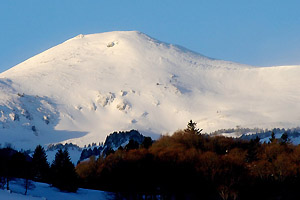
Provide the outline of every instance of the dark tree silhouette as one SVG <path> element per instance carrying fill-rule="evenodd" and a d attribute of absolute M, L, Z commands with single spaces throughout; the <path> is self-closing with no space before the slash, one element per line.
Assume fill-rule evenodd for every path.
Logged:
<path fill-rule="evenodd" d="M 281 138 L 281 142 L 282 144 L 286 144 L 288 141 L 288 136 L 287 132 L 286 132 L 282 134 Z"/>
<path fill-rule="evenodd" d="M 255 139 L 251 139 L 249 143 L 246 159 L 247 162 L 252 162 L 257 160 L 258 159 L 257 155 L 258 153 L 258 149 L 260 145 L 259 140 L 260 142 L 260 139 L 257 135 Z"/>
<path fill-rule="evenodd" d="M 59 149 L 55 156 L 55 159 L 51 165 L 52 183 L 53 186 L 58 188 L 61 190 L 65 191 L 76 192 L 78 188 L 77 181 L 77 175 L 75 171 L 75 168 L 72 162 L 71 162 L 69 154 L 67 150 L 61 151 L 63 150 Z"/>
<path fill-rule="evenodd" d="M 276 140 L 274 131 L 273 133 L 272 131 L 271 138 L 269 139 L 271 143 L 275 142 Z"/>
<path fill-rule="evenodd" d="M 187 128 L 185 130 L 187 131 L 198 135 L 201 134 L 201 133 L 203 129 L 200 129 L 196 128 L 197 124 L 198 123 L 191 121 L 193 120 L 190 120 L 187 125 Z"/>
<path fill-rule="evenodd" d="M 12 180 L 14 170 L 12 168 L 13 164 L 12 163 L 12 156 L 18 151 L 16 151 L 9 147 L 5 147 L 7 148 L 0 149 L 0 175 L 2 178 L 1 182 L 3 185 L 4 187 L 6 184 L 6 189 L 9 190 L 9 185 L 11 178 Z"/>
<path fill-rule="evenodd" d="M 125 146 L 125 150 L 128 151 L 134 149 L 138 149 L 139 147 L 139 143 L 136 141 L 132 139 L 130 139 L 128 144 Z"/>
<path fill-rule="evenodd" d="M 105 151 L 104 150 L 104 155 L 107 156 L 116 152 L 110 147 L 110 148 Z"/>
<path fill-rule="evenodd" d="M 47 156 L 44 149 L 41 145 L 38 145 L 35 150 L 33 155 L 32 162 L 32 177 L 33 179 L 38 181 L 47 182 L 49 177 L 49 168 L 50 170 L 49 164 L 47 161 Z"/>
<path fill-rule="evenodd" d="M 145 137 L 141 145 L 142 148 L 144 148 L 148 149 L 153 143 L 152 138 L 150 137 Z"/>

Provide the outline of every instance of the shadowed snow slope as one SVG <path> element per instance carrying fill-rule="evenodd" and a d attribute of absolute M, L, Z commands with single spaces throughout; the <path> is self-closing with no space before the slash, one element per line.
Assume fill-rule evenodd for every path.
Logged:
<path fill-rule="evenodd" d="M 59 142 L 71 142 L 81 145 L 93 142 L 103 141 L 108 134 L 114 131 L 137 129 L 143 134 L 152 136 L 172 132 L 185 127 L 188 121 L 192 118 L 206 133 L 221 128 L 231 128 L 236 126 L 268 128 L 277 127 L 297 127 L 300 123 L 300 66 L 260 67 L 253 67 L 235 63 L 208 58 L 178 46 L 162 43 L 139 32 L 131 31 L 129 32 L 115 32 L 87 35 L 80 35 L 27 60 L 0 75 L 0 138 L 2 142 L 12 143 L 17 147 L 33 147 L 37 144 L 45 144 Z"/>

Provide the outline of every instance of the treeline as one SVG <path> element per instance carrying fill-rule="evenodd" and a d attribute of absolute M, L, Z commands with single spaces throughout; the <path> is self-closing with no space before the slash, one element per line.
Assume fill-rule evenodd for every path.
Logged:
<path fill-rule="evenodd" d="M 284 133 L 285 133 L 291 138 L 296 138 L 300 136 L 300 129 L 299 127 L 295 128 L 291 128 L 287 129 L 283 128 L 275 128 L 268 130 L 270 129 L 252 128 L 245 128 L 237 126 L 236 128 L 226 129 L 221 129 L 213 132 L 209 135 L 216 136 L 224 134 L 228 135 L 232 134 L 234 136 L 240 137 L 241 139 L 248 140 L 254 139 L 257 137 L 263 138 L 267 138 L 271 136 L 272 133 L 275 133 L 277 135 L 281 135 Z"/>
<path fill-rule="evenodd" d="M 16 178 L 20 178 L 24 179 L 24 194 L 26 195 L 28 189 L 32 186 L 31 181 L 37 181 L 42 182 L 49 183 L 53 186 L 58 188 L 64 191 L 76 192 L 78 187 L 78 177 L 75 171 L 75 167 L 71 161 L 68 151 L 59 149 L 55 155 L 55 159 L 51 165 L 47 161 L 47 157 L 44 148 L 38 145 L 35 150 L 32 157 L 25 152 L 20 152 L 13 149 L 9 147 L 0 149 L 0 187 L 9 190 L 9 184 L 12 179 Z"/>
<path fill-rule="evenodd" d="M 83 187 L 116 192 L 126 199 L 138 199 L 143 197 L 155 199 L 158 194 L 163 199 L 279 199 L 296 199 L 300 198 L 299 188 L 300 184 L 300 146 L 295 146 L 289 143 L 286 134 L 280 139 L 276 139 L 274 133 L 269 143 L 260 144 L 258 137 L 249 141 L 219 136 L 212 137 L 207 135 L 202 135 L 200 130 L 196 128 L 196 124 L 190 121 L 187 129 L 175 132 L 172 136 L 163 136 L 155 142 L 145 145 L 133 145 L 129 148 L 121 148 L 105 157 L 101 156 L 99 158 L 91 157 L 88 161 L 80 162 L 75 169 L 81 180 L 81 186 Z"/>

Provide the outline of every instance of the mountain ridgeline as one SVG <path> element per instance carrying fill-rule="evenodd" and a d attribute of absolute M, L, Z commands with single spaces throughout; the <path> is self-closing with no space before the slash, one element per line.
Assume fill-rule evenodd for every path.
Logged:
<path fill-rule="evenodd" d="M 185 122 L 193 119 L 207 133 L 222 129 L 229 129 L 237 126 L 241 127 L 267 129 L 280 128 L 294 128 L 300 125 L 300 80 L 298 76 L 300 72 L 300 66 L 256 67 L 209 58 L 176 45 L 161 42 L 137 31 L 117 31 L 105 33 L 86 35 L 79 35 L 64 42 L 23 62 L 0 74 L 0 144 L 11 143 L 17 148 L 32 149 L 39 144 L 73 143 L 82 146 L 95 142 L 103 142 L 108 134 L 117 131 L 137 129 L 144 135 L 157 139 L 162 134 L 172 133 L 185 126 Z"/>

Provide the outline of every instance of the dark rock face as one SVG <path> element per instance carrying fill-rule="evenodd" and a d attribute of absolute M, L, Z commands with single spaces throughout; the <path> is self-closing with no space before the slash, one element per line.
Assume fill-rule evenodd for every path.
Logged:
<path fill-rule="evenodd" d="M 130 142 L 128 141 L 133 141 L 137 143 L 138 145 L 142 144 L 145 138 L 145 137 L 136 130 L 129 130 L 131 131 L 126 131 L 114 132 L 107 136 L 104 145 L 96 146 L 90 146 L 87 148 L 83 149 L 80 157 L 80 161 L 81 161 L 88 158 L 92 156 L 97 156 L 101 155 L 105 156 L 115 151 L 119 148 L 123 148 Z"/>
<path fill-rule="evenodd" d="M 122 146 L 123 147 L 131 140 L 135 141 L 140 144 L 143 142 L 145 137 L 136 130 L 129 130 L 131 131 L 120 132 L 116 132 L 112 133 L 109 135 L 107 137 L 104 144 L 103 154 L 105 155 L 109 150 L 115 150 Z"/>

